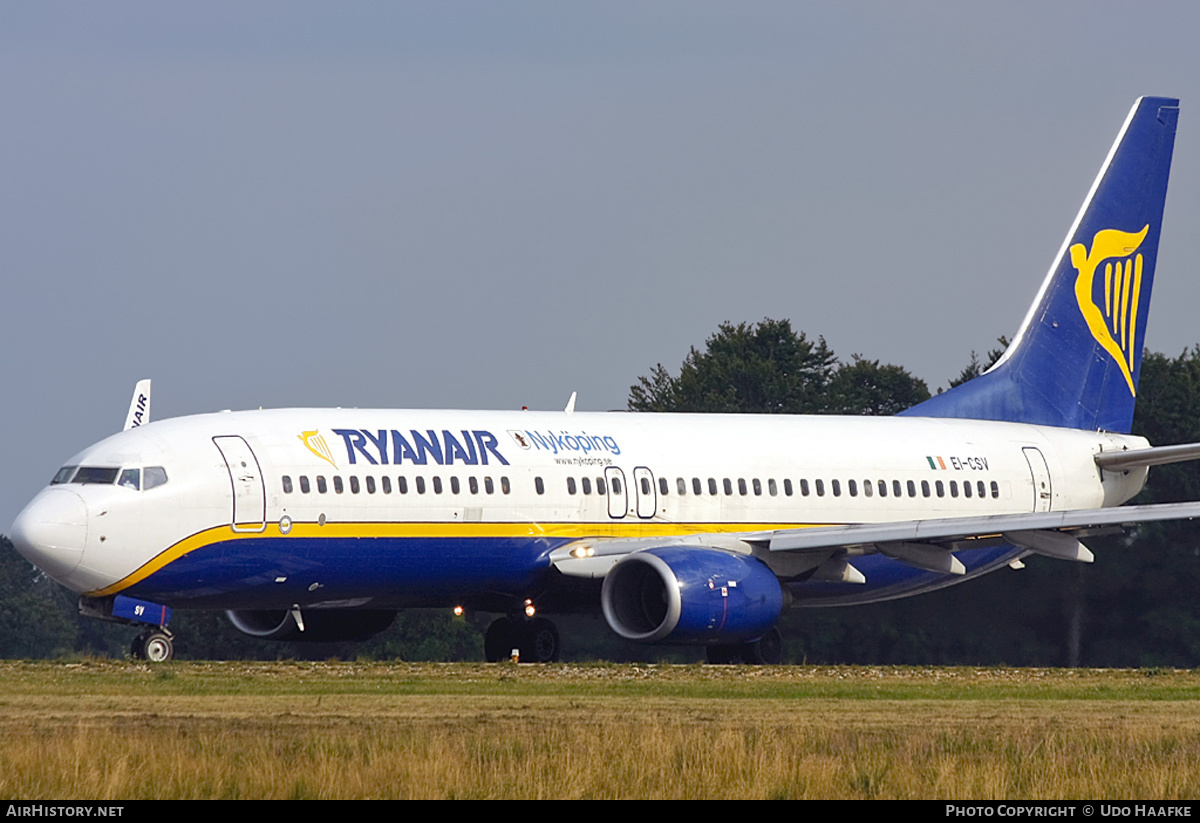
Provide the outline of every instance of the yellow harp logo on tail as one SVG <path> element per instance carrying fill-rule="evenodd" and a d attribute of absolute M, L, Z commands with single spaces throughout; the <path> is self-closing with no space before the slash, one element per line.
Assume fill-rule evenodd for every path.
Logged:
<path fill-rule="evenodd" d="M 324 438 L 319 434 L 319 430 L 303 431 L 298 437 L 312 453 L 333 465 L 336 470 L 337 466 L 333 459 L 332 454 Z"/>
<path fill-rule="evenodd" d="M 1137 322 L 1143 264 L 1143 255 L 1135 253 L 1148 232 L 1148 223 L 1140 232 L 1134 233 L 1105 228 L 1094 235 L 1090 250 L 1077 243 L 1069 248 L 1071 263 L 1079 271 L 1075 284 L 1075 295 L 1081 312 L 1092 335 L 1119 366 L 1132 395 L 1136 395 L 1132 372 L 1135 358 Z M 1103 295 L 1098 306 L 1094 291 L 1094 279 L 1102 262 Z"/>

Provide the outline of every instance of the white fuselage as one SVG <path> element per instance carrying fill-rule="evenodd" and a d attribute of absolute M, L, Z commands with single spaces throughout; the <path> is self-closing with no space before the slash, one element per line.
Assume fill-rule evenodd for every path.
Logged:
<path fill-rule="evenodd" d="M 1140 491 L 1147 471 L 1101 472 L 1092 459 L 1099 452 L 1147 446 L 1139 437 L 1016 424 L 951 419 L 328 409 L 291 409 L 212 414 L 158 421 L 115 435 L 76 455 L 67 465 L 106 470 L 84 484 L 65 473 L 36 497 L 13 525 L 17 548 L 68 588 L 97 596 L 124 593 L 177 607 L 220 608 L 377 603 L 393 607 L 467 601 L 477 594 L 523 597 L 546 588 L 551 550 L 582 538 L 650 538 L 1116 506 Z M 896 580 L 890 572 L 842 587 L 869 600 L 875 581 Z M 917 572 L 879 556 L 899 573 Z M 931 585 L 945 583 L 921 571 Z"/>

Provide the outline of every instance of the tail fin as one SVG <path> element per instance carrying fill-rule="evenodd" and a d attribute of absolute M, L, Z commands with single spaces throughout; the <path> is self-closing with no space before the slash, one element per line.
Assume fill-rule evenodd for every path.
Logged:
<path fill-rule="evenodd" d="M 1016 337 L 997 363 L 982 375 L 902 412 L 911 416 L 968 418 L 1025 422 L 1081 429 L 1130 432 L 1172 151 L 1179 109 L 1177 99 L 1145 97 L 1137 99 Z"/>

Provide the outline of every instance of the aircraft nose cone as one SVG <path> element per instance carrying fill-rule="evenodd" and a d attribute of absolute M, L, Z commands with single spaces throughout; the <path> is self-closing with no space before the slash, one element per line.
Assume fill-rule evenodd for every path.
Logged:
<path fill-rule="evenodd" d="M 21 512 L 12 526 L 11 539 L 19 553 L 54 578 L 62 578 L 74 570 L 81 560 L 87 537 L 87 506 L 76 492 L 64 489 L 51 489 L 42 493 Z"/>

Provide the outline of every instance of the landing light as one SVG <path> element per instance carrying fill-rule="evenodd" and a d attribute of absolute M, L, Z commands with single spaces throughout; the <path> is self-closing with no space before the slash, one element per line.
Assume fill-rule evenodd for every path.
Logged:
<path fill-rule="evenodd" d="M 456 605 L 453 610 L 454 616 L 461 617 L 464 613 L 464 608 L 460 605 Z"/>
<path fill-rule="evenodd" d="M 584 545 L 573 548 L 570 553 L 573 558 L 585 558 L 594 556 L 595 552 L 595 547 L 588 545 Z"/>
<path fill-rule="evenodd" d="M 527 617 L 532 617 L 536 614 L 536 610 L 530 599 L 525 600 L 525 605 L 524 610 Z"/>

